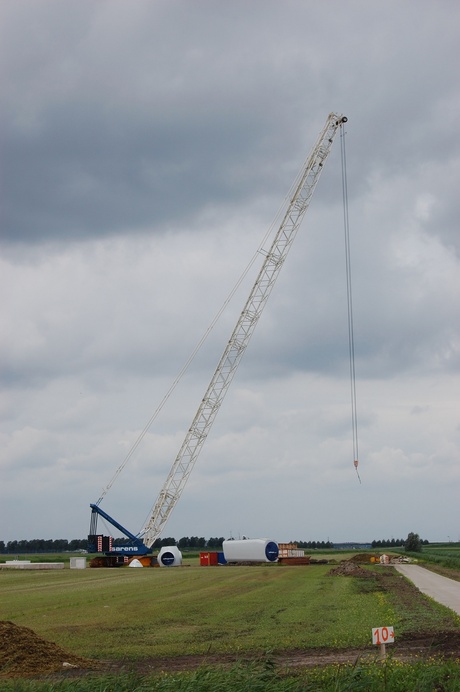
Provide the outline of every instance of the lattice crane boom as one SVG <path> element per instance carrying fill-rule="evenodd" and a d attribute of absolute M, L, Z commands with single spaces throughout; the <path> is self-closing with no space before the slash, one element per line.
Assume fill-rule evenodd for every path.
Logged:
<path fill-rule="evenodd" d="M 266 254 L 257 278 L 198 409 L 142 533 L 145 546 L 150 547 L 161 534 L 162 530 L 179 499 L 189 477 L 252 335 L 307 209 L 338 129 L 348 120 L 345 116 L 330 113 L 290 198 L 286 212 L 269 250 Z"/>

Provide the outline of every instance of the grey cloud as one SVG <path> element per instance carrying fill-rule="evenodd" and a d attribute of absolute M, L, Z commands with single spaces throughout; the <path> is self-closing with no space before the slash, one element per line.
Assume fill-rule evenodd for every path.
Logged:
<path fill-rule="evenodd" d="M 430 34 L 433 14 L 426 5 L 415 34 L 408 40 L 398 28 L 398 18 L 385 13 L 362 12 L 362 24 L 350 31 L 350 16 L 341 9 L 332 20 L 333 40 L 343 47 L 340 64 L 319 35 L 325 17 L 321 9 L 293 4 L 301 25 L 292 27 L 276 3 L 264 4 L 265 13 L 244 6 L 246 19 L 243 32 L 239 11 L 206 4 L 206 19 L 180 2 L 175 8 L 182 21 L 175 21 L 176 13 L 139 2 L 136 12 L 127 13 L 123 5 L 85 4 L 72 10 L 71 21 L 60 4 L 44 2 L 29 6 L 32 20 L 25 25 L 22 10 L 9 11 L 11 33 L 22 31 L 26 52 L 17 66 L 13 61 L 14 47 L 9 43 L 5 119 L 2 130 L 4 215 L 2 223 L 4 239 L 37 243 L 47 239 L 75 240 L 127 232 L 153 232 L 186 221 L 192 229 L 204 208 L 214 206 L 226 213 L 230 205 L 242 207 L 262 196 L 284 192 L 287 178 L 280 179 L 280 167 L 298 165 L 304 156 L 303 143 L 313 137 L 312 106 L 328 102 L 344 108 L 354 125 L 349 169 L 359 190 L 369 170 L 386 165 L 389 173 L 414 164 L 422 146 L 424 157 L 439 157 L 452 138 L 439 132 L 436 141 L 425 136 L 426 129 L 442 122 L 433 99 L 427 102 L 425 88 L 428 81 L 432 96 L 444 93 L 447 104 L 451 87 L 445 71 L 434 68 L 432 58 L 419 50 Z M 355 41 L 366 29 L 375 34 L 367 55 Z M 398 69 L 398 85 L 389 101 L 385 79 Z M 452 49 L 453 35 L 442 36 L 440 62 Z M 278 19 L 280 43 L 266 40 Z M 402 21 L 412 15 L 413 9 L 402 10 Z M 415 77 L 424 73 L 423 87 Z M 305 29 L 310 40 L 302 40 Z"/>
<path fill-rule="evenodd" d="M 170 535 L 227 533 L 235 520 L 233 499 L 242 487 L 251 507 L 238 503 L 242 533 L 274 531 L 277 538 L 371 539 L 415 529 L 433 540 L 453 531 L 458 450 L 458 191 L 459 149 L 457 140 L 459 8 L 425 0 L 376 4 L 362 0 L 319 2 L 261 0 L 149 2 L 26 0 L 1 4 L 2 121 L 0 131 L 2 186 L 1 324 L 2 424 L 1 468 L 8 472 L 8 487 L 0 486 L 0 515 L 14 516 L 16 534 L 1 539 L 27 537 L 32 514 L 44 535 L 53 536 L 56 521 L 40 508 L 56 506 L 70 538 L 85 534 L 87 506 L 108 480 L 215 314 L 258 245 L 331 109 L 349 117 L 346 139 L 363 486 L 357 487 L 348 441 L 348 364 L 340 148 L 337 140 L 301 230 L 169 530 Z M 121 521 L 135 530 L 155 498 L 255 277 L 241 289 L 128 470 L 130 495 L 123 482 L 109 502 Z M 373 510 L 387 492 L 398 509 L 384 528 Z M 420 507 L 437 482 L 436 503 L 429 518 Z M 22 468 L 28 473 L 27 513 L 17 511 L 18 498 L 26 498 Z M 266 515 L 266 496 L 277 498 L 277 517 Z M 417 488 L 409 502 L 405 490 L 409 477 Z M 210 508 L 215 507 L 213 526 L 208 529 Z"/>

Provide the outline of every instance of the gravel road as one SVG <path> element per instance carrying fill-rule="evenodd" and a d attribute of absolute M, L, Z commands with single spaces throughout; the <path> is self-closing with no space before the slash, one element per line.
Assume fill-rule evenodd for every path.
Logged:
<path fill-rule="evenodd" d="M 460 615 L 460 582 L 442 576 L 420 566 L 409 564 L 399 564 L 394 566 L 397 570 L 411 581 L 422 592 L 430 597 L 434 600 L 449 608 Z"/>

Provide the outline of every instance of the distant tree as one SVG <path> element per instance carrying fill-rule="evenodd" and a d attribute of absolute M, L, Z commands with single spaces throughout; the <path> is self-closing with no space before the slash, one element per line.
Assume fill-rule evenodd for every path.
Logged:
<path fill-rule="evenodd" d="M 3 553 L 7 550 L 6 549 L 5 542 L 2 540 L 0 540 L 0 552 Z"/>
<path fill-rule="evenodd" d="M 399 546 L 403 546 L 405 543 L 404 539 L 397 539 L 391 538 L 393 539 L 385 539 L 373 540 L 371 544 L 371 548 L 380 548 L 387 547 L 394 548 Z"/>
<path fill-rule="evenodd" d="M 69 543 L 68 547 L 69 551 L 86 550 L 87 548 L 88 543 L 87 539 L 72 539 Z"/>
<path fill-rule="evenodd" d="M 210 537 L 207 542 L 207 548 L 214 549 L 222 548 L 223 541 L 226 539 L 222 537 Z"/>
<path fill-rule="evenodd" d="M 165 537 L 167 538 L 160 539 L 161 545 L 161 547 L 167 546 L 171 546 L 176 545 L 176 539 L 172 537 Z"/>
<path fill-rule="evenodd" d="M 296 540 L 290 542 L 297 545 L 301 549 L 305 549 L 309 550 L 316 549 L 331 549 L 335 546 L 332 541 L 302 541 Z"/>
<path fill-rule="evenodd" d="M 410 532 L 407 537 L 406 541 L 404 543 L 404 547 L 406 551 L 411 552 L 422 552 L 422 542 L 418 534 Z"/>
<path fill-rule="evenodd" d="M 52 550 L 55 552 L 63 552 L 68 550 L 68 540 L 66 539 L 55 539 L 53 542 L 53 546 Z"/>
<path fill-rule="evenodd" d="M 114 537 L 112 542 L 113 546 L 119 547 L 125 545 L 128 541 L 128 539 L 126 538 L 118 537 Z"/>
<path fill-rule="evenodd" d="M 189 547 L 193 549 L 203 549 L 205 548 L 207 543 L 206 538 L 202 537 L 195 536 L 191 536 L 189 540 Z"/>

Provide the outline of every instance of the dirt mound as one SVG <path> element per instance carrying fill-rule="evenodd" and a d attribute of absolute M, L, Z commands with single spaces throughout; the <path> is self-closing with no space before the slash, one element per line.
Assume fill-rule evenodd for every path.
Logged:
<path fill-rule="evenodd" d="M 350 557 L 348 561 L 356 563 L 365 564 L 369 564 L 372 562 L 380 563 L 380 554 L 362 553 L 357 553 L 351 557 Z"/>
<path fill-rule="evenodd" d="M 354 562 L 350 560 L 342 561 L 337 567 L 335 567 L 328 572 L 328 575 L 335 576 L 345 576 L 362 577 L 366 578 L 374 576 L 372 573 L 361 567 Z"/>
<path fill-rule="evenodd" d="M 54 643 L 44 640 L 29 628 L 17 625 L 9 621 L 0 621 L 0 677 L 14 677 L 39 676 L 67 669 L 93 669 L 97 667 L 97 662 L 82 658 L 66 652 Z"/>

